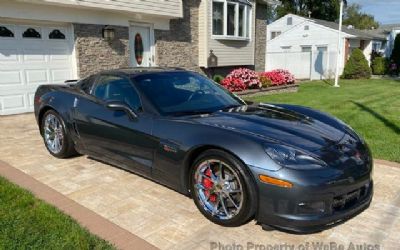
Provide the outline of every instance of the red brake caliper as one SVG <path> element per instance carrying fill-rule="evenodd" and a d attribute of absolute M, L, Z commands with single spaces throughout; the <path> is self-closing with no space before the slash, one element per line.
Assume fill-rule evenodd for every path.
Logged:
<path fill-rule="evenodd" d="M 211 202 L 216 202 L 217 196 L 214 194 L 210 194 L 210 192 L 209 190 L 213 187 L 213 183 L 209 178 L 212 178 L 211 177 L 211 170 L 209 167 L 205 172 L 205 174 L 208 178 L 203 178 L 202 183 L 206 190 L 205 189 L 204 194 L 208 197 Z"/>

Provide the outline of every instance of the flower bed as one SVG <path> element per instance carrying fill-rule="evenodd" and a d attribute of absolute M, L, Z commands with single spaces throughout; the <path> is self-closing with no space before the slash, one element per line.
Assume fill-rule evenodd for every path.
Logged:
<path fill-rule="evenodd" d="M 255 71 L 245 68 L 240 68 L 232 71 L 221 81 L 221 85 L 228 89 L 229 91 L 234 92 L 242 92 L 246 90 L 256 90 L 279 86 L 291 85 L 296 83 L 294 76 L 287 70 L 279 69 L 267 72 L 256 73 Z"/>

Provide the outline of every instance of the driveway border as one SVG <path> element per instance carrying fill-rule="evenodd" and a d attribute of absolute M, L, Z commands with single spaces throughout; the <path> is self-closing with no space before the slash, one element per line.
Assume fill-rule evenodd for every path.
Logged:
<path fill-rule="evenodd" d="M 54 206 L 77 221 L 80 225 L 84 227 L 92 233 L 109 242 L 119 249 L 135 249 L 156 250 L 157 248 L 143 239 L 135 235 L 113 223 L 101 216 L 65 196 L 53 189 L 21 171 L 0 160 L 0 175 L 4 177 L 13 183 L 33 193 L 38 198 Z"/>
<path fill-rule="evenodd" d="M 388 161 L 386 160 L 374 159 L 374 163 L 388 166 L 393 167 L 395 167 L 400 168 L 400 163 Z"/>

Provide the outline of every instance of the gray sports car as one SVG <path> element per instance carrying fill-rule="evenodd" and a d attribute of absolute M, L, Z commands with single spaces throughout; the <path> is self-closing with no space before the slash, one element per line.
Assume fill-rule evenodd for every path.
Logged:
<path fill-rule="evenodd" d="M 202 214 L 210 220 L 224 226 L 238 226 L 254 218 L 258 223 L 297 232 L 311 232 L 320 230 L 351 217 L 368 207 L 372 198 L 373 190 L 371 154 L 365 142 L 348 126 L 332 116 L 306 107 L 281 104 L 261 104 L 246 102 L 200 74 L 179 69 L 161 68 L 132 68 L 102 72 L 81 80 L 74 84 L 39 86 L 35 96 L 35 114 L 46 147 L 53 156 L 63 158 L 78 154 L 84 154 L 154 180 L 191 197 Z"/>

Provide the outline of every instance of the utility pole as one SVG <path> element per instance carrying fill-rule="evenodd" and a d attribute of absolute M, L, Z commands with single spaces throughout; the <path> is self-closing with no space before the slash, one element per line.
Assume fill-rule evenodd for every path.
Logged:
<path fill-rule="evenodd" d="M 339 72 L 340 62 L 343 57 L 342 54 L 342 35 L 341 37 L 342 30 L 343 16 L 344 2 L 345 1 L 341 0 L 340 5 L 340 9 L 339 26 L 338 33 L 337 60 L 336 66 L 335 81 L 334 87 L 340 87 L 339 84 Z"/>

